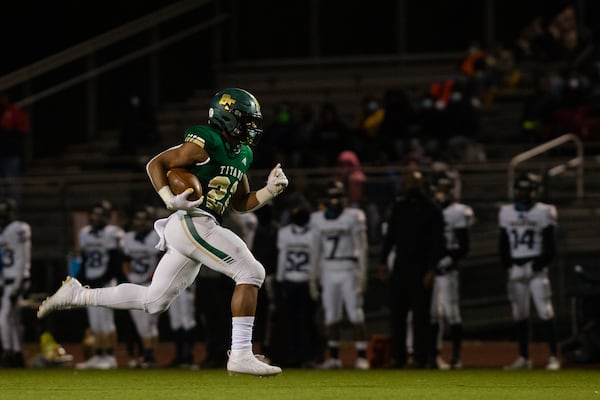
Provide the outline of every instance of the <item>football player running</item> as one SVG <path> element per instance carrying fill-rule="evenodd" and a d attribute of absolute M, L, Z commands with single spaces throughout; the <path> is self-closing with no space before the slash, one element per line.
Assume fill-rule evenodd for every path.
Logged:
<path fill-rule="evenodd" d="M 322 290 L 322 303 L 325 314 L 325 324 L 327 329 L 329 357 L 320 367 L 328 370 L 342 367 L 339 352 L 341 333 L 342 312 L 344 307 L 348 320 L 354 325 L 354 336 L 357 355 L 355 365 L 356 369 L 369 369 L 369 363 L 366 357 L 367 343 L 365 320 L 363 308 L 363 294 L 366 287 L 367 269 L 367 256 L 366 217 L 364 212 L 360 209 L 346 206 L 346 193 L 342 181 L 331 181 L 327 188 L 325 209 L 313 212 L 310 219 L 310 226 L 314 231 L 318 241 L 316 271 L 320 278 L 320 283 Z"/>
<path fill-rule="evenodd" d="M 442 210 L 445 224 L 444 230 L 446 246 L 445 254 L 440 260 L 437 265 L 432 294 L 431 311 L 433 350 L 433 354 L 437 354 L 436 363 L 439 369 L 455 369 L 462 368 L 461 354 L 462 332 L 462 322 L 460 308 L 459 275 L 458 262 L 468 254 L 470 247 L 469 229 L 473 222 L 474 216 L 472 208 L 455 200 L 454 195 L 454 180 L 447 172 L 440 172 L 434 176 L 432 190 L 435 200 L 440 206 Z M 438 337 L 440 330 L 440 324 L 449 324 L 452 347 L 452 354 L 450 364 L 446 363 L 439 355 Z"/>
<path fill-rule="evenodd" d="M 499 244 L 499 254 L 502 265 L 508 270 L 508 295 L 512 308 L 512 315 L 516 325 L 519 356 L 513 363 L 505 367 L 505 370 L 530 369 L 532 364 L 529 358 L 528 345 L 529 336 L 528 321 L 530 314 L 530 298 L 532 299 L 538 315 L 543 322 L 549 347 L 550 356 L 545 369 L 558 370 L 561 366 L 557 356 L 557 336 L 553 306 L 551 300 L 551 287 L 548 275 L 548 268 L 556 255 L 556 238 L 557 212 L 555 206 L 536 201 L 536 197 L 540 182 L 539 176 L 529 173 L 521 173 L 514 182 L 515 203 L 501 206 L 498 218 L 500 227 Z"/>
<path fill-rule="evenodd" d="M 156 221 L 155 228 L 161 238 L 159 247 L 166 250 L 157 267 L 151 283 L 147 286 L 126 283 L 113 288 L 95 289 L 84 288 L 75 279 L 68 277 L 56 293 L 44 301 L 38 311 L 38 318 L 42 318 L 53 311 L 73 307 L 100 306 L 112 308 L 143 310 L 151 314 L 163 313 L 178 295 L 194 282 L 201 266 L 208 267 L 233 279 L 236 284 L 231 301 L 232 325 L 232 338 L 227 369 L 231 375 L 239 373 L 260 376 L 278 375 L 282 370 L 278 367 L 269 365 L 252 353 L 252 336 L 258 291 L 265 278 L 265 269 L 254 257 L 243 240 L 231 231 L 221 226 L 222 216 L 228 206 L 239 212 L 254 211 L 270 201 L 287 187 L 288 180 L 279 164 L 272 169 L 263 188 L 252 192 L 246 173 L 253 160 L 253 150 L 251 146 L 257 142 L 262 132 L 262 116 L 259 103 L 251 93 L 239 88 L 227 88 L 216 93 L 210 101 L 207 125 L 199 125 L 188 128 L 185 133 L 183 143 L 165 150 L 150 160 L 146 167 L 151 183 L 169 210 L 177 210 L 167 218 Z M 175 167 L 190 168 L 202 184 L 203 196 L 194 202 L 187 199 L 193 190 L 189 189 L 175 196 L 168 184 L 167 171 Z"/>

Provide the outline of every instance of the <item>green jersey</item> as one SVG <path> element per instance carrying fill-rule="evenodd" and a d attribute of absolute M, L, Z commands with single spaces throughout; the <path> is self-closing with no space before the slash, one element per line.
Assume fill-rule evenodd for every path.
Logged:
<path fill-rule="evenodd" d="M 209 126 L 201 125 L 191 127 L 186 130 L 183 141 L 195 144 L 203 148 L 209 154 L 209 160 L 205 163 L 198 163 L 190 167 L 190 171 L 197 176 L 202 186 L 204 198 L 199 208 L 216 217 L 218 221 L 222 221 L 222 216 L 228 205 L 232 194 L 236 192 L 239 183 L 253 161 L 253 151 L 248 145 L 241 145 L 235 151 L 231 146 L 219 133 Z"/>

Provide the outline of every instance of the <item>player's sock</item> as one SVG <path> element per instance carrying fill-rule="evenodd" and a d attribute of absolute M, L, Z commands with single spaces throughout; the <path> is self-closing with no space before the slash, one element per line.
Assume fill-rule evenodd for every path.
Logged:
<path fill-rule="evenodd" d="M 339 358 L 339 341 L 331 340 L 329 340 L 328 343 L 329 354 L 330 358 L 340 359 Z"/>
<path fill-rule="evenodd" d="M 517 337 L 519 348 L 519 354 L 526 359 L 528 359 L 528 351 L 529 329 L 528 320 L 524 319 L 516 322 L 517 332 Z"/>
<path fill-rule="evenodd" d="M 178 365 L 182 363 L 183 361 L 183 344 L 184 340 L 183 338 L 184 332 L 183 328 L 179 328 L 174 332 L 175 340 L 175 357 L 173 361 L 173 365 Z"/>
<path fill-rule="evenodd" d="M 462 324 L 452 324 L 450 327 L 450 331 L 453 349 L 452 352 L 452 361 L 455 362 L 460 360 L 461 347 L 462 341 Z"/>
<path fill-rule="evenodd" d="M 243 317 L 232 317 L 232 337 L 231 350 L 243 350 L 252 348 L 252 332 L 254 321 L 254 316 L 245 316 Z"/>
<path fill-rule="evenodd" d="M 367 356 L 367 342 L 365 341 L 356 341 L 355 346 L 357 354 L 357 358 L 366 358 Z"/>
<path fill-rule="evenodd" d="M 439 324 L 435 323 L 434 323 L 432 324 L 431 325 L 431 338 L 430 336 L 431 342 L 430 344 L 431 348 L 431 354 L 435 355 L 434 358 L 439 354 L 438 344 L 439 338 L 438 340 L 439 330 Z"/>
<path fill-rule="evenodd" d="M 194 329 L 188 329 L 183 331 L 183 356 L 182 361 L 187 364 L 194 364 L 194 346 L 195 342 L 194 337 Z"/>
<path fill-rule="evenodd" d="M 549 347 L 550 354 L 553 356 L 557 356 L 557 335 L 556 331 L 555 318 L 548 319 L 550 320 L 543 321 L 544 328 Z"/>

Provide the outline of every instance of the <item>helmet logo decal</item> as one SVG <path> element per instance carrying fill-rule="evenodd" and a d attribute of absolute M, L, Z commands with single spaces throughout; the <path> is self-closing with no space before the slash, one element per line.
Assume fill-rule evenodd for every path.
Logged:
<path fill-rule="evenodd" d="M 224 93 L 219 101 L 219 104 L 223 106 L 225 110 L 230 111 L 231 106 L 236 103 L 236 100 L 232 98 L 229 94 L 225 93 L 225 95 Z"/>

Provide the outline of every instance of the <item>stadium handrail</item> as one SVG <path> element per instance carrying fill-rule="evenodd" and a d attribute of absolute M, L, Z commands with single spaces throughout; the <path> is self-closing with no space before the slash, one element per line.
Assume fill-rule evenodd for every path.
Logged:
<path fill-rule="evenodd" d="M 515 171 L 518 165 L 543 153 L 569 142 L 574 142 L 576 146 L 577 156 L 564 163 L 558 165 L 549 169 L 546 173 L 550 176 L 554 176 L 561 173 L 569 167 L 577 168 L 576 179 L 576 193 L 578 198 L 583 198 L 584 194 L 584 159 L 583 142 L 578 136 L 572 133 L 567 133 L 519 154 L 513 157 L 508 164 L 507 179 L 508 198 L 512 199 L 514 194 L 513 183 L 515 175 Z"/>

